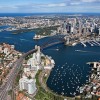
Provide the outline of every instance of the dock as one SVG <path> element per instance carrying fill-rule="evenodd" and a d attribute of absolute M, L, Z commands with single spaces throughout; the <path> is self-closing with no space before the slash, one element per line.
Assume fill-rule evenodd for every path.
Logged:
<path fill-rule="evenodd" d="M 88 44 L 91 44 L 89 45 L 94 46 L 92 43 L 88 42 Z"/>
<path fill-rule="evenodd" d="M 86 47 L 86 44 L 83 42 L 80 43 L 85 47 Z"/>

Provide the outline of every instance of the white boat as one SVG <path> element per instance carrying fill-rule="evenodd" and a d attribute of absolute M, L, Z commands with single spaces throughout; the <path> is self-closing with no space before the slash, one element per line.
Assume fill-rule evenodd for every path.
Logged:
<path fill-rule="evenodd" d="M 76 42 L 71 45 L 74 46 L 77 44 L 77 43 Z"/>
<path fill-rule="evenodd" d="M 35 40 L 41 39 L 46 37 L 48 36 L 36 35 L 32 38 Z"/>

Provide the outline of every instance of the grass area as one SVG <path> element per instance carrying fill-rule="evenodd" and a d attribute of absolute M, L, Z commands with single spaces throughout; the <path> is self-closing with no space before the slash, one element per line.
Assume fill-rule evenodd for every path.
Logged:
<path fill-rule="evenodd" d="M 39 89 L 38 92 L 35 97 L 36 100 L 64 100 L 62 97 L 53 95 L 52 93 L 48 92 L 46 92 L 41 86 L 37 88 Z"/>
<path fill-rule="evenodd" d="M 45 35 L 43 36 L 47 35 L 50 35 L 52 31 L 53 30 L 57 30 L 58 26 L 51 26 L 51 27 L 39 28 L 40 29 L 33 31 L 38 35 Z M 43 34 L 44 33 L 46 34 Z"/>
<path fill-rule="evenodd" d="M 33 54 L 30 54 L 32 55 L 27 55 L 29 56 L 25 57 L 25 60 L 27 60 L 31 58 L 32 58 Z"/>
<path fill-rule="evenodd" d="M 9 90 L 8 93 L 8 95 L 12 95 L 12 90 Z"/>
<path fill-rule="evenodd" d="M 44 83 L 46 84 L 48 77 L 49 76 L 44 76 L 43 79 Z"/>
<path fill-rule="evenodd" d="M 39 80 L 38 79 L 39 75 L 42 71 L 43 70 L 39 70 L 36 75 L 35 77 L 36 79 L 36 84 L 39 88 L 41 86 Z"/>
<path fill-rule="evenodd" d="M 56 29 L 60 26 L 50 26 L 52 27 L 47 27 L 34 29 L 23 29 L 14 31 L 11 33 L 17 34 L 27 32 L 34 32 L 38 35 L 45 35 L 43 36 L 48 35 L 50 35 L 53 29 L 54 30 L 58 30 Z M 44 33 L 46 34 L 43 34 Z"/>
<path fill-rule="evenodd" d="M 47 93 L 43 88 L 42 88 L 40 83 L 39 82 L 39 78 L 38 78 L 40 73 L 43 72 L 41 70 L 37 72 L 39 73 L 36 74 L 36 82 L 38 90 L 38 91 L 35 97 L 36 100 L 64 100 L 61 96 L 57 96 L 54 94 L 48 91 Z M 46 77 L 45 80 L 46 82 Z"/>

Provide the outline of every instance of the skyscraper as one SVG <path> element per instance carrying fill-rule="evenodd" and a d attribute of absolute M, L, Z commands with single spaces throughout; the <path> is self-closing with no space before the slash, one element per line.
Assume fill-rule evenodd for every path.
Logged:
<path fill-rule="evenodd" d="M 67 33 L 71 33 L 71 24 L 69 22 L 67 25 Z"/>
<path fill-rule="evenodd" d="M 41 57 L 40 46 L 38 46 L 38 50 L 36 54 L 36 58 L 39 65 L 41 62 Z"/>
<path fill-rule="evenodd" d="M 80 20 L 79 22 L 79 35 L 83 34 L 82 33 L 82 26 Z"/>
<path fill-rule="evenodd" d="M 67 24 L 65 20 L 62 26 L 62 33 L 66 34 L 67 32 Z"/>

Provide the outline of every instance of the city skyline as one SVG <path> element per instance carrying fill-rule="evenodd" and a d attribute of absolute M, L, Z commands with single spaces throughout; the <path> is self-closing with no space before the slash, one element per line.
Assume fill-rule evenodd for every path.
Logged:
<path fill-rule="evenodd" d="M 53 0 L 42 0 L 44 1 L 38 0 L 35 1 L 31 0 L 22 0 L 24 1 L 16 0 L 18 1 L 14 0 L 1 0 L 0 5 L 0 13 L 56 13 L 54 12 L 59 13 L 81 13 L 79 12 L 84 13 L 91 13 L 91 12 L 95 13 L 99 13 L 100 8 L 99 4 L 100 6 L 100 0 L 70 0 L 72 1 L 68 0 L 58 0 L 60 1 L 56 0 L 55 1 Z"/>

